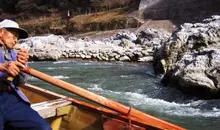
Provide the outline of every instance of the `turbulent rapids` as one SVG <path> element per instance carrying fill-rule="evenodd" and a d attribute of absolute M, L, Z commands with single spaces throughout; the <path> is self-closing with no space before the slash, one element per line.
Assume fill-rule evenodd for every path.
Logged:
<path fill-rule="evenodd" d="M 126 63 L 117 62 L 113 63 L 102 62 L 72 61 L 60 61 L 56 62 L 36 62 L 30 63 L 31 67 L 38 69 L 55 77 L 56 78 L 62 79 L 68 82 L 76 84 L 86 89 L 123 103 L 144 111 L 151 114 L 175 123 L 190 129 L 200 128 L 204 130 L 208 128 L 213 129 L 217 129 L 218 124 L 220 121 L 218 118 L 220 115 L 220 109 L 219 100 L 201 100 L 182 94 L 176 90 L 169 88 L 163 87 L 160 83 L 160 77 L 155 76 L 151 67 L 142 64 Z M 68 93 L 44 83 L 38 80 L 30 77 L 28 82 L 32 84 L 39 85 L 39 84 L 44 88 L 51 89 L 54 91 L 67 95 L 75 97 L 75 95 Z M 54 68 L 56 68 L 57 72 L 54 72 Z"/>

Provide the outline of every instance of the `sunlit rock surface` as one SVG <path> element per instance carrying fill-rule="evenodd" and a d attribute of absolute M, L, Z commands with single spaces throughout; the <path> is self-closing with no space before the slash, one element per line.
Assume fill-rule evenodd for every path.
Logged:
<path fill-rule="evenodd" d="M 156 73 L 160 73 L 165 74 L 162 81 L 165 85 L 169 85 L 177 88 L 184 92 L 204 98 L 220 98 L 219 89 L 219 85 L 220 51 L 220 16 L 217 15 L 205 20 L 201 23 L 189 24 L 191 23 L 186 23 L 181 26 L 181 30 L 174 32 L 172 36 L 168 41 L 163 44 L 163 46 L 154 53 L 154 61 L 153 65 Z"/>
<path fill-rule="evenodd" d="M 78 39 L 73 37 L 66 39 L 62 36 L 53 35 L 33 37 L 20 41 L 21 45 L 29 50 L 31 58 L 34 60 L 58 60 L 61 58 L 72 58 L 89 59 L 105 61 L 129 61 L 148 62 L 152 62 L 153 58 L 153 50 L 160 47 L 162 42 L 167 40 L 171 34 L 164 32 L 163 34 L 161 30 L 150 29 L 146 29 L 137 34 L 127 31 L 119 32 L 111 37 L 109 38 L 104 38 L 100 40 L 94 40 L 87 37 L 82 38 Z"/>
<path fill-rule="evenodd" d="M 212 15 L 216 15 L 220 14 L 220 7 L 219 9 L 220 1 L 218 0 L 141 0 L 140 3 L 139 7 L 139 11 L 143 18 L 146 20 L 150 19 L 155 20 L 171 20 L 173 24 L 178 25 L 188 22 L 192 23 L 199 22 L 208 17 L 211 17 Z"/>

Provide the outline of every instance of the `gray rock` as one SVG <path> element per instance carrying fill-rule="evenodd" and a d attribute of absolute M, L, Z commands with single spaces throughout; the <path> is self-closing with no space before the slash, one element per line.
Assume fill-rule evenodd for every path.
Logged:
<path fill-rule="evenodd" d="M 151 56 L 147 56 L 145 57 L 140 58 L 139 57 L 138 62 L 153 62 L 153 57 Z"/>
<path fill-rule="evenodd" d="M 161 47 L 161 44 L 162 42 L 167 40 L 170 36 L 171 35 L 167 32 L 161 30 L 151 29 L 149 28 L 145 30 L 140 32 L 140 33 L 137 34 L 138 40 L 136 42 L 137 44 L 144 45 L 150 47 L 157 48 Z"/>
<path fill-rule="evenodd" d="M 121 61 L 130 61 L 130 58 L 127 56 L 123 56 L 118 59 Z"/>
<path fill-rule="evenodd" d="M 137 38 L 135 34 L 131 32 L 127 31 L 122 31 L 124 32 L 118 32 L 113 39 L 116 40 L 126 39 L 130 41 L 136 41 Z"/>
<path fill-rule="evenodd" d="M 172 36 L 168 41 L 163 44 L 165 45 L 155 51 L 154 55 L 154 59 L 153 63 L 155 72 L 164 74 L 162 81 L 165 85 L 174 86 L 178 89 L 182 91 L 199 97 L 208 99 L 211 98 L 220 98 L 219 80 L 218 76 L 219 74 L 218 70 L 220 61 L 220 38 L 218 32 L 220 29 L 220 22 L 219 17 L 216 16 L 211 19 L 205 20 L 205 22 L 203 23 L 188 24 L 184 24 L 179 32 L 175 32 Z"/>

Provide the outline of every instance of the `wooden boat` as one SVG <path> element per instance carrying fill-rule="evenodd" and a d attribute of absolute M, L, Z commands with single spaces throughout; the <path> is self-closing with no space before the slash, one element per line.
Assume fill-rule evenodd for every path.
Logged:
<path fill-rule="evenodd" d="M 159 119 L 142 112 L 130 107 L 128 107 L 114 101 L 105 98 L 87 91 L 65 82 L 51 77 L 43 73 L 30 68 L 26 68 L 22 70 L 28 74 L 60 87 L 74 93 L 91 100 L 102 105 L 96 105 L 77 100 L 63 95 L 59 94 L 28 84 L 20 88 L 32 103 L 31 107 L 37 111 L 43 117 L 50 123 L 53 130 L 156 130 L 160 129 L 179 130 L 184 130 L 184 128 Z M 82 92 L 84 94 L 79 94 Z"/>

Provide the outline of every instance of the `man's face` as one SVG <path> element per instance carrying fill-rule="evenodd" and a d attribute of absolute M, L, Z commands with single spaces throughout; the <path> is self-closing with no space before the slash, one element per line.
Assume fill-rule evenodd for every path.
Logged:
<path fill-rule="evenodd" d="M 19 37 L 18 33 L 13 30 L 9 29 L 0 29 L 0 41 L 2 41 L 5 46 L 9 49 L 12 49 L 16 44 L 18 40 L 18 35 Z"/>

